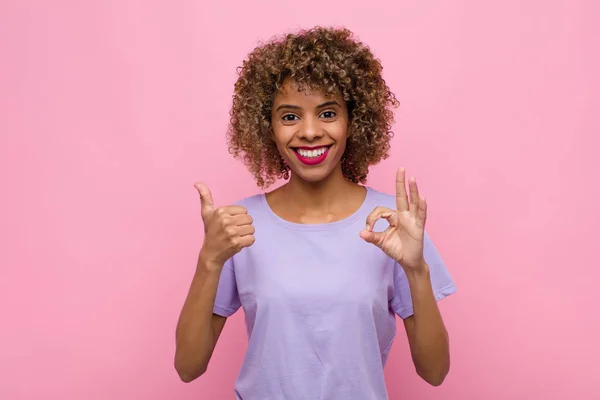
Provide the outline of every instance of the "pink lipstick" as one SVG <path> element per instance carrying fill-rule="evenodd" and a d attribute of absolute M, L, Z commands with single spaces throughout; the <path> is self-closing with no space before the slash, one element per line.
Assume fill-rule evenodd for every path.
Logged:
<path fill-rule="evenodd" d="M 331 146 L 320 146 L 318 147 L 299 147 L 293 148 L 294 152 L 299 160 L 306 165 L 316 165 L 322 163 L 326 158 L 330 150 Z"/>

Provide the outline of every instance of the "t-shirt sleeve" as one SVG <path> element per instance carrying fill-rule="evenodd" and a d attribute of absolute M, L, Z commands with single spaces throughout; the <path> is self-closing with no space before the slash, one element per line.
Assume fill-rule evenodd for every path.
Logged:
<path fill-rule="evenodd" d="M 456 292 L 456 287 L 442 259 L 427 233 L 425 233 L 424 242 L 424 257 L 430 269 L 430 277 L 435 298 L 438 301 Z M 405 319 L 413 315 L 413 305 L 408 281 L 405 273 L 402 267 L 397 263 L 395 263 L 394 270 L 394 292 L 391 303 L 391 307 L 396 314 L 403 319 Z"/>
<path fill-rule="evenodd" d="M 239 309 L 241 305 L 238 292 L 233 262 L 233 258 L 230 258 L 225 264 L 222 270 L 219 281 L 217 291 L 213 313 L 224 317 L 228 317 L 232 315 Z"/>

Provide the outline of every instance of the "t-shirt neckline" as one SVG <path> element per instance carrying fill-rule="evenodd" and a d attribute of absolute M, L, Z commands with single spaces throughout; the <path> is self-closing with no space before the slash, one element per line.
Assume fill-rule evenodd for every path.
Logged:
<path fill-rule="evenodd" d="M 279 225 L 289 229 L 308 231 L 323 231 L 339 229 L 347 226 L 353 223 L 363 215 L 366 215 L 365 211 L 369 206 L 372 195 L 372 189 L 367 186 L 363 186 L 366 190 L 365 199 L 359 208 L 351 215 L 343 219 L 334 222 L 315 224 L 309 224 L 297 223 L 286 220 L 277 215 L 270 207 L 266 198 L 265 192 L 260 195 L 261 201 L 267 213 L 273 221 Z"/>

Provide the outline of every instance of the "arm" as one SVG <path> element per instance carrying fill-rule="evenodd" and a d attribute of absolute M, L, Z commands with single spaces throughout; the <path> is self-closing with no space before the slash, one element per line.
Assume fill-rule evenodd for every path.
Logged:
<path fill-rule="evenodd" d="M 444 380 L 450 368 L 449 345 L 448 335 L 436 302 L 432 287 L 428 265 L 424 264 L 422 269 L 407 271 L 407 277 L 411 293 L 414 315 L 405 319 L 404 323 L 408 338 L 412 357 L 418 375 L 433 386 L 439 386 Z"/>
<path fill-rule="evenodd" d="M 364 240 L 381 248 L 385 254 L 397 262 L 398 266 L 395 270 L 395 306 L 391 305 L 399 316 L 403 316 L 413 360 L 418 374 L 431 385 L 438 386 L 443 382 L 449 370 L 449 346 L 447 333 L 437 304 L 432 285 L 431 274 L 437 272 L 438 283 L 441 279 L 447 283 L 446 294 L 453 290 L 453 284 L 441 262 L 432 265 L 437 268 L 433 269 L 426 263 L 425 250 L 426 239 L 425 228 L 427 212 L 427 204 L 424 198 L 419 195 L 417 184 L 414 178 L 409 179 L 410 202 L 407 194 L 405 180 L 405 170 L 402 168 L 397 171 L 396 180 L 396 210 L 384 207 L 376 207 L 367 218 L 366 229 L 359 233 Z M 384 232 L 373 232 L 374 223 L 382 217 L 390 224 Z M 440 257 L 427 239 L 429 259 Z M 405 272 L 406 279 L 396 279 L 399 267 Z M 412 316 L 406 312 L 408 303 L 412 311 Z M 410 289 L 410 296 L 403 298 L 409 291 L 403 289 Z"/>
<path fill-rule="evenodd" d="M 215 299 L 220 276 L 223 265 L 212 265 L 200 256 L 194 276 L 186 299 L 180 315 L 176 330 L 176 341 L 175 368 L 182 381 L 190 382 L 202 375 L 206 370 L 218 339 L 226 322 L 226 318 L 213 314 Z"/>
<path fill-rule="evenodd" d="M 254 243 L 252 220 L 243 206 L 232 206 L 215 208 L 210 190 L 201 182 L 194 185 L 200 194 L 201 204 L 201 212 L 205 230 L 205 236 L 193 280 L 179 318 L 176 330 L 175 370 L 184 382 L 190 382 L 202 375 L 206 370 L 218 339 L 226 322 L 226 318 L 214 314 L 215 302 L 220 286 L 221 276 L 227 262 L 238 252 Z M 235 288 L 235 282 L 225 278 L 226 284 L 220 288 Z"/>

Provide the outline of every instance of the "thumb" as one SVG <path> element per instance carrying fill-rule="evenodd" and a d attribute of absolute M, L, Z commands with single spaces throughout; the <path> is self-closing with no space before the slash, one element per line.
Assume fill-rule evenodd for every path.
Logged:
<path fill-rule="evenodd" d="M 384 232 L 375 232 L 368 230 L 362 230 L 360 233 L 360 237 L 367 242 L 375 245 L 379 247 L 383 241 L 384 236 Z"/>
<path fill-rule="evenodd" d="M 206 212 L 214 209 L 214 204 L 211 193 L 209 189 L 205 184 L 199 182 L 194 184 L 194 186 L 197 190 L 200 196 L 201 206 L 201 211 L 204 218 Z"/>

